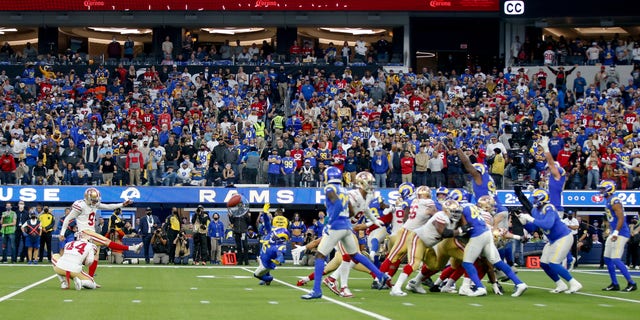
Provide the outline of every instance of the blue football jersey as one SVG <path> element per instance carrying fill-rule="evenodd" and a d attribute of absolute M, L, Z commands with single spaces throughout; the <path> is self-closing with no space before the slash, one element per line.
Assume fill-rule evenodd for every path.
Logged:
<path fill-rule="evenodd" d="M 612 232 L 617 228 L 618 218 L 613 209 L 613 204 L 620 204 L 623 210 L 623 216 L 624 214 L 624 208 L 622 202 L 618 196 L 614 196 L 608 199 L 605 198 L 605 216 L 609 223 L 611 232 Z M 630 230 L 626 221 L 623 220 L 622 227 L 619 231 L 618 235 L 630 238 Z"/>
<path fill-rule="evenodd" d="M 350 217 L 348 208 L 349 198 L 347 190 L 343 186 L 330 184 L 324 188 L 325 196 L 325 203 L 328 219 L 328 224 L 330 228 L 335 230 L 344 229 L 351 229 Z M 326 195 L 330 193 L 335 193 L 337 198 L 333 203 Z"/>
<path fill-rule="evenodd" d="M 550 244 L 561 238 L 571 233 L 571 231 L 562 221 L 555 208 L 552 204 L 547 204 L 540 208 L 533 208 L 531 215 L 535 219 L 534 223 L 528 223 L 524 226 L 531 232 L 537 227 L 541 228 L 543 232 L 549 240 Z"/>
<path fill-rule="evenodd" d="M 461 204 L 463 211 L 462 213 L 468 225 L 473 227 L 469 234 L 472 238 L 480 235 L 487 231 L 488 229 L 487 225 L 482 214 L 482 210 L 476 206 L 472 204 L 468 203 L 463 203 L 465 204 Z"/>
<path fill-rule="evenodd" d="M 561 204 L 562 198 L 562 193 L 566 180 L 566 171 L 562 168 L 558 168 L 561 175 L 560 179 L 556 180 L 553 175 L 549 175 L 548 183 L 549 195 L 549 202 L 554 205 L 557 211 L 564 211 L 564 210 Z"/>

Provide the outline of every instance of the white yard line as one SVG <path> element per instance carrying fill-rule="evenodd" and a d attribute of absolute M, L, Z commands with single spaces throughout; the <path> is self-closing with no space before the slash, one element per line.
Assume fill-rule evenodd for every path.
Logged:
<path fill-rule="evenodd" d="M 30 289 L 48 281 L 56 277 L 56 274 L 51 276 L 43 279 L 39 281 L 27 286 L 22 288 L 2 297 L 0 297 L 0 302 L 6 301 L 7 300 L 13 297 Z"/>
<path fill-rule="evenodd" d="M 322 299 L 326 300 L 330 302 L 351 310 L 368 316 L 380 320 L 391 320 L 391 319 L 376 313 L 360 308 L 356 307 L 352 305 L 332 298 L 330 298 L 323 294 Z M 294 289 L 307 293 L 310 291 L 296 286 L 274 278 L 274 281 Z M 242 269 L 248 272 L 254 273 L 252 272 L 254 271 L 243 267 Z"/>

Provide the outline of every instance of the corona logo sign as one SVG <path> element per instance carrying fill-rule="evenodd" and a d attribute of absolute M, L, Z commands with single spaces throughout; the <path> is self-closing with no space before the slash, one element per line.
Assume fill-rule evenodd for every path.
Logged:
<path fill-rule="evenodd" d="M 93 7 L 97 7 L 106 5 L 104 1 L 102 1 L 87 0 L 83 2 L 83 5 L 88 8 Z"/>
<path fill-rule="evenodd" d="M 449 1 L 441 1 L 433 0 L 435 1 L 430 1 L 429 4 L 430 7 L 451 7 L 452 5 L 453 4 Z"/>
<path fill-rule="evenodd" d="M 264 7 L 264 8 L 272 6 L 271 7 L 279 6 L 278 5 L 277 1 L 273 0 L 256 0 L 255 5 L 255 7 Z"/>

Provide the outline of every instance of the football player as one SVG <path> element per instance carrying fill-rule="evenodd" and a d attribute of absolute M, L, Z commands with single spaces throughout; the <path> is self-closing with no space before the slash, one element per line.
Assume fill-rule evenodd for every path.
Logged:
<path fill-rule="evenodd" d="M 466 295 L 473 296 L 480 296 L 488 294 L 486 289 L 480 280 L 477 270 L 473 263 L 482 255 L 496 268 L 504 272 L 516 285 L 512 296 L 517 297 L 523 294 L 527 290 L 527 285 L 521 281 L 506 263 L 501 260 L 497 249 L 494 243 L 493 236 L 482 215 L 482 210 L 476 206 L 470 203 L 465 203 L 461 205 L 463 209 L 462 218 L 462 225 L 468 225 L 470 238 L 465 248 L 462 266 L 466 271 L 468 276 L 475 285 L 475 289 L 471 291 Z"/>
<path fill-rule="evenodd" d="M 326 257 L 339 242 L 342 245 L 345 251 L 350 257 L 354 261 L 362 264 L 366 267 L 374 272 L 381 282 L 387 282 L 388 276 L 378 270 L 369 259 L 358 253 L 358 244 L 353 235 L 352 225 L 349 219 L 350 213 L 354 210 L 350 208 L 348 191 L 342 186 L 342 172 L 337 168 L 332 166 L 324 170 L 324 180 L 327 184 L 324 189 L 326 210 L 328 215 L 327 227 L 318 247 L 314 267 L 315 274 L 318 275 L 323 273 Z M 303 295 L 301 298 L 307 300 L 314 299 L 318 299 L 322 297 L 321 284 L 319 277 L 315 277 L 313 290 L 307 294 Z M 381 224 L 376 218 L 373 223 L 381 227 Z"/>
<path fill-rule="evenodd" d="M 583 287 L 580 283 L 572 277 L 568 270 L 562 264 L 562 262 L 571 248 L 573 241 L 573 237 L 569 228 L 562 222 L 555 209 L 554 205 L 550 203 L 548 191 L 541 189 L 535 189 L 531 197 L 533 204 L 530 214 L 520 214 L 518 217 L 524 228 L 531 232 L 541 227 L 549 242 L 544 246 L 540 260 L 541 267 L 545 272 L 556 284 L 556 288 L 550 291 L 553 293 L 561 293 L 559 292 L 573 293 L 578 291 Z M 559 278 L 561 277 L 569 282 L 569 287 Z"/>
<path fill-rule="evenodd" d="M 400 196 L 396 199 L 394 212 L 391 217 L 392 229 L 389 239 L 389 245 L 391 248 L 387 256 L 381 265 L 380 270 L 392 277 L 395 273 L 399 265 L 406 254 L 407 240 L 409 234 L 407 229 L 402 228 L 410 212 L 410 205 L 414 198 L 415 186 L 411 183 L 405 182 L 400 185 L 398 189 Z M 375 280 L 371 288 L 382 288 L 391 287 L 391 283 L 377 283 Z"/>
<path fill-rule="evenodd" d="M 75 201 L 71 207 L 71 211 L 66 217 L 60 230 L 66 230 L 72 220 L 75 220 L 78 232 L 84 234 L 85 238 L 92 241 L 98 245 L 106 246 L 113 250 L 125 251 L 127 250 L 139 252 L 143 245 L 142 242 L 136 245 L 130 246 L 123 245 L 112 241 L 96 232 L 95 228 L 97 216 L 96 211 L 101 209 L 106 210 L 113 210 L 127 206 L 134 202 L 129 199 L 119 204 L 105 204 L 101 203 L 101 199 L 100 192 L 95 188 L 88 188 L 84 194 L 84 199 Z M 98 265 L 98 258 L 96 252 L 96 256 L 89 268 L 88 274 L 93 277 Z M 66 240 L 62 232 L 59 236 L 60 241 Z"/>
<path fill-rule="evenodd" d="M 263 210 L 258 217 L 259 220 L 262 217 L 267 235 L 260 240 L 261 244 L 262 244 L 259 255 L 259 260 L 260 264 L 254 273 L 254 277 L 260 280 L 260 285 L 269 285 L 273 280 L 273 276 L 269 274 L 271 270 L 275 270 L 277 266 L 281 265 L 285 263 L 284 255 L 286 251 L 286 243 L 289 239 L 289 232 L 286 228 L 280 227 L 273 228 L 272 219 L 268 214 L 270 206 L 270 203 L 264 203 Z M 249 211 L 248 207 L 241 210 Z"/>
<path fill-rule="evenodd" d="M 605 241 L 604 252 L 604 261 L 606 265 L 612 282 L 609 286 L 603 289 L 605 291 L 620 291 L 616 276 L 615 269 L 618 268 L 628 282 L 628 284 L 624 291 L 629 292 L 637 290 L 637 284 L 633 280 L 630 275 L 627 268 L 621 259 L 625 246 L 629 239 L 630 235 L 630 230 L 625 220 L 624 208 L 621 199 L 615 195 L 615 182 L 603 179 L 598 186 L 601 194 L 604 198 L 605 204 L 605 214 L 609 228 L 610 234 Z"/>
<path fill-rule="evenodd" d="M 391 296 L 404 296 L 407 294 L 401 290 L 405 282 L 414 270 L 418 268 L 422 258 L 425 248 L 432 248 L 444 238 L 450 238 L 464 235 L 468 230 L 459 229 L 453 230 L 453 228 L 457 223 L 461 217 L 462 209 L 458 203 L 452 200 L 447 200 L 443 205 L 443 210 L 436 213 L 433 216 L 429 215 L 428 221 L 409 231 L 409 235 L 411 235 L 411 241 L 407 244 L 410 249 L 409 262 L 405 267 L 390 292 Z M 411 214 L 410 219 L 406 222 L 404 227 L 408 229 L 413 228 L 412 224 Z M 435 209 L 435 204 L 428 204 L 431 206 Z M 433 202 L 430 198 L 429 201 Z"/>
<path fill-rule="evenodd" d="M 83 287 L 89 289 L 94 289 L 98 287 L 93 278 L 93 277 L 83 271 L 83 265 L 90 266 L 93 264 L 95 256 L 99 253 L 97 246 L 90 242 L 90 237 L 85 233 L 79 232 L 76 234 L 77 240 L 67 243 L 64 249 L 63 255 L 57 254 L 53 254 L 52 259 L 53 269 L 61 283 L 61 289 L 68 289 L 70 286 L 70 282 L 72 279 L 76 290 L 81 290 Z"/>

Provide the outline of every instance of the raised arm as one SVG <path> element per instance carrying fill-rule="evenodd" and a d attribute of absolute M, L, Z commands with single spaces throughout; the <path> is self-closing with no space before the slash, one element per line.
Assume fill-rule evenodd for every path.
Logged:
<path fill-rule="evenodd" d="M 466 170 L 472 177 L 477 185 L 480 185 L 482 182 L 482 176 L 476 169 L 473 165 L 468 157 L 461 149 L 456 149 L 458 150 L 453 150 L 454 154 L 457 153 L 463 165 Z"/>
<path fill-rule="evenodd" d="M 549 138 L 545 136 L 541 138 L 540 146 L 541 145 L 544 151 L 544 155 L 548 165 L 549 170 L 551 174 L 555 180 L 559 180 L 560 179 L 562 175 L 557 167 L 556 168 L 555 162 L 549 150 L 548 146 Z"/>

